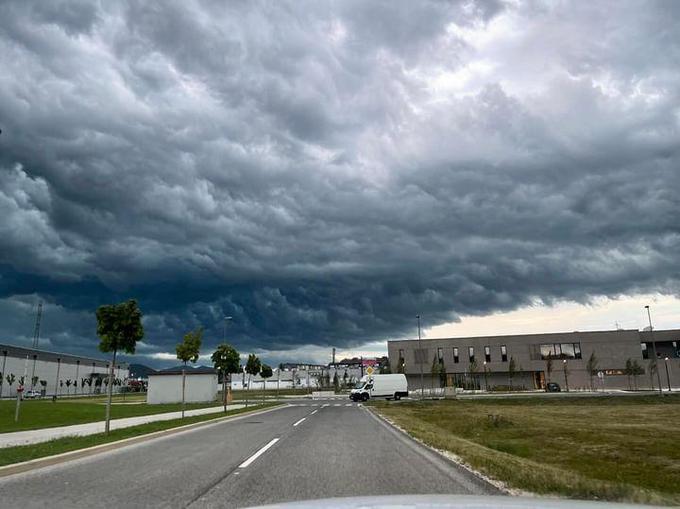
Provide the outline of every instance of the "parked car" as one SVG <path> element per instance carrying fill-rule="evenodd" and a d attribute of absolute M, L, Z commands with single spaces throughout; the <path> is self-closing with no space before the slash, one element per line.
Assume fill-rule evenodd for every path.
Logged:
<path fill-rule="evenodd" d="M 546 392 L 561 392 L 561 389 L 558 383 L 551 382 L 546 385 Z"/>
<path fill-rule="evenodd" d="M 41 392 L 36 390 L 27 390 L 23 395 L 23 399 L 40 399 L 42 396 Z"/>

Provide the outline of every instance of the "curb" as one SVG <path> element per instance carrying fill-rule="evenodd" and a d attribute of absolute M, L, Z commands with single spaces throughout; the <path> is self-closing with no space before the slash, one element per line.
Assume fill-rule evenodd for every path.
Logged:
<path fill-rule="evenodd" d="M 8 465 L 0 467 L 0 478 L 67 462 L 95 455 L 104 452 L 148 441 L 155 439 L 188 431 L 205 426 L 218 424 L 225 421 L 236 420 L 277 410 L 290 406 L 284 403 L 271 408 L 255 411 L 248 411 L 233 415 L 222 416 L 216 418 L 171 428 L 85 448 Z"/>

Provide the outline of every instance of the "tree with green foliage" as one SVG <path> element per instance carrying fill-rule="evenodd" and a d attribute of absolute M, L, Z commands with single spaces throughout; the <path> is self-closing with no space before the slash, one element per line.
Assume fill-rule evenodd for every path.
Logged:
<path fill-rule="evenodd" d="M 589 376 L 590 388 L 591 391 L 594 390 L 593 385 L 593 377 L 597 374 L 599 361 L 596 356 L 594 352 L 592 352 L 587 362 L 586 367 Z"/>
<path fill-rule="evenodd" d="M 67 379 L 65 382 L 65 384 L 67 388 L 67 397 L 70 396 L 70 386 L 72 385 L 72 381 L 71 379 Z"/>
<path fill-rule="evenodd" d="M 346 368 L 343 375 L 343 381 L 342 385 L 345 389 L 347 388 L 348 378 L 348 374 Z"/>
<path fill-rule="evenodd" d="M 8 376 L 7 374 L 5 379 L 6 379 L 9 386 L 9 391 L 11 395 L 11 388 L 16 379 L 15 375 L 13 374 L 9 374 Z"/>
<path fill-rule="evenodd" d="M 183 362 L 182 375 L 182 403 L 181 418 L 184 418 L 185 414 L 185 397 L 186 375 L 186 367 L 188 362 L 194 363 L 198 360 L 202 341 L 203 329 L 201 328 L 194 331 L 191 331 L 185 334 L 181 343 L 177 344 L 176 349 L 176 353 L 177 359 Z"/>
<path fill-rule="evenodd" d="M 137 342 L 144 338 L 144 332 L 142 321 L 142 314 L 135 299 L 117 304 L 105 305 L 99 307 L 96 312 L 97 324 L 97 334 L 100 338 L 99 350 L 105 353 L 112 353 L 112 360 L 109 366 L 109 380 L 113 379 L 117 353 L 122 351 L 128 354 L 134 354 Z M 108 436 L 110 429 L 110 418 L 113 384 L 107 384 L 108 392 L 106 409 L 105 432 Z"/>
<path fill-rule="evenodd" d="M 512 391 L 513 389 L 513 383 L 514 377 L 516 373 L 516 362 L 512 356 L 511 355 L 508 367 L 508 373 L 510 390 Z"/>
<path fill-rule="evenodd" d="M 252 376 L 256 376 L 260 372 L 261 368 L 261 362 L 259 358 L 254 354 L 249 354 L 249 356 L 246 364 L 245 371 L 249 376 L 248 381 L 248 385 L 246 393 L 246 408 L 249 403 L 248 397 L 251 386 L 251 382 Z"/>
<path fill-rule="evenodd" d="M 339 391 L 339 379 L 337 375 L 337 371 L 334 372 L 333 381 L 333 386 L 335 392 Z"/>
<path fill-rule="evenodd" d="M 262 364 L 260 371 L 260 376 L 262 377 L 263 381 L 263 403 L 265 398 L 266 384 L 266 380 L 267 378 L 271 378 L 273 376 L 273 372 L 272 368 L 268 365 L 266 364 Z"/>
<path fill-rule="evenodd" d="M 223 401 L 224 411 L 227 411 L 228 394 L 227 377 L 229 377 L 229 388 L 231 385 L 231 373 L 237 373 L 240 369 L 240 357 L 238 351 L 233 347 L 226 343 L 221 343 L 210 357 L 216 370 L 223 372 L 222 373 L 223 395 Z"/>
<path fill-rule="evenodd" d="M 33 376 L 31 380 L 31 386 L 32 388 L 36 386 L 38 384 L 39 378 L 38 376 Z"/>

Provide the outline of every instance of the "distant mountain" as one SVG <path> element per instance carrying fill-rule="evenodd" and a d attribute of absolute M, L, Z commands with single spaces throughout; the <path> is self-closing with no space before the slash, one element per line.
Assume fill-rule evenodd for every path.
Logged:
<path fill-rule="evenodd" d="M 147 378 L 149 374 L 155 373 L 157 370 L 142 364 L 129 364 L 129 371 L 134 378 Z"/>

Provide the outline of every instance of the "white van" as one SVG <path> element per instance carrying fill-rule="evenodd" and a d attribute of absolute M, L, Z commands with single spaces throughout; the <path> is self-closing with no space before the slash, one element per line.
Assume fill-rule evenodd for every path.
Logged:
<path fill-rule="evenodd" d="M 350 395 L 350 399 L 354 401 L 366 401 L 370 398 L 383 398 L 399 400 L 402 397 L 408 397 L 408 392 L 407 381 L 404 374 L 378 374 L 374 375 L 367 375 L 362 378 L 351 391 Z"/>

